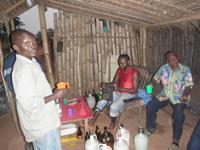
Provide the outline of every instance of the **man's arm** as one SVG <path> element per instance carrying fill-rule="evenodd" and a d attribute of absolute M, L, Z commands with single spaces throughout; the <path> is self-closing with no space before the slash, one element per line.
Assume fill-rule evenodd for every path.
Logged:
<path fill-rule="evenodd" d="M 193 84 L 194 84 L 193 81 L 191 70 L 188 68 L 187 72 L 184 78 L 184 80 L 185 88 L 182 95 L 180 99 L 184 101 L 185 101 L 189 98 L 188 97 L 190 94 L 191 93 Z"/>

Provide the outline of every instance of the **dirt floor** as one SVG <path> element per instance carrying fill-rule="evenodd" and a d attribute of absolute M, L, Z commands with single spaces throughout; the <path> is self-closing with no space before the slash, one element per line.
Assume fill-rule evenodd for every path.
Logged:
<path fill-rule="evenodd" d="M 171 114 L 172 110 L 170 106 L 168 106 L 158 112 L 157 124 L 157 128 L 156 133 L 149 137 L 149 150 L 167 150 L 170 143 L 171 143 L 172 137 L 172 129 Z M 11 113 L 7 113 L 0 117 L 0 150 L 24 150 L 24 146 L 23 137 L 17 133 L 13 124 L 12 120 Z M 186 150 L 186 146 L 193 130 L 198 120 L 200 115 L 196 114 L 194 114 L 189 108 L 185 110 L 185 112 L 186 118 L 184 126 L 183 134 L 180 143 L 180 150 Z M 122 121 L 124 125 L 131 133 L 131 137 L 130 150 L 134 150 L 134 143 L 133 141 L 134 137 L 137 133 L 138 126 L 139 126 L 137 117 L 136 110 L 129 110 L 123 118 L 121 118 L 121 123 Z M 63 150 L 84 150 L 84 140 L 81 140 L 75 144 L 69 143 L 63 143 L 62 146 L 63 146 Z M 199 91 L 200 87 L 198 83 L 200 83 L 198 80 L 195 80 L 196 83 L 192 93 L 193 104 L 196 105 L 196 104 L 200 105 L 200 102 L 198 102 L 198 97 L 199 99 L 200 95 Z M 104 115 L 103 115 L 97 120 L 96 124 L 100 127 L 101 131 L 103 131 L 103 127 L 109 125 L 109 121 L 110 121 L 108 117 Z M 145 127 L 146 110 L 143 108 L 142 112 L 143 127 Z"/>

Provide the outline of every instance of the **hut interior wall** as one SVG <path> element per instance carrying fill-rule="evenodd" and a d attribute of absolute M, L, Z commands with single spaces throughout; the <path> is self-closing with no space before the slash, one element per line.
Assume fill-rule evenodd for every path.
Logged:
<path fill-rule="evenodd" d="M 147 68 L 148 68 L 153 72 L 155 72 L 158 67 L 165 62 L 164 57 L 165 53 L 170 50 L 172 50 L 176 51 L 179 57 L 181 63 L 186 65 L 190 67 L 191 68 L 193 73 L 200 73 L 200 68 L 198 67 L 200 64 L 200 36 L 199 32 L 200 32 L 198 29 L 184 28 L 184 29 L 176 27 L 173 27 L 169 28 L 165 28 L 153 30 L 149 30 L 147 33 L 147 55 L 148 53 L 147 60 Z"/>
<path fill-rule="evenodd" d="M 65 12 L 60 11 L 54 15 L 54 56 L 55 60 L 54 63 L 55 81 L 65 81 L 69 82 L 73 90 L 72 94 L 78 96 L 92 89 L 97 89 L 102 81 L 110 81 L 112 80 L 108 73 L 111 69 L 109 63 L 112 55 L 118 55 L 123 53 L 127 53 L 131 58 L 131 62 L 137 65 L 139 63 L 142 61 L 139 57 L 136 57 L 139 52 L 140 54 L 140 36 L 139 38 L 140 31 L 136 30 L 131 26 L 129 25 L 101 19 L 83 15 Z"/>

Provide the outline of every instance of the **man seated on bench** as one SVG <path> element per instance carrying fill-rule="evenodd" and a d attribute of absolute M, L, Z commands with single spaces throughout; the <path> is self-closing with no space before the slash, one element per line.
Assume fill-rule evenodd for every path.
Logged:
<path fill-rule="evenodd" d="M 95 112 L 93 119 L 89 121 L 89 125 L 94 125 L 95 122 L 100 113 L 106 106 L 110 106 L 110 110 L 111 122 L 109 126 L 109 130 L 114 130 L 116 125 L 116 120 L 118 116 L 123 110 L 125 106 L 124 100 L 136 97 L 136 95 L 138 87 L 139 72 L 134 66 L 130 65 L 130 57 L 126 54 L 121 54 L 118 58 L 118 63 L 119 67 L 116 72 L 113 81 L 108 85 L 111 85 L 113 88 L 113 99 L 111 104 L 107 103 L 109 102 L 105 100 L 101 101 L 99 101 L 96 108 L 97 108 L 98 111 Z"/>
<path fill-rule="evenodd" d="M 127 54 L 123 54 L 119 56 L 118 61 L 119 68 L 117 70 L 114 77 L 113 82 L 114 89 L 113 96 L 113 101 L 111 105 L 110 106 L 110 112 L 111 122 L 109 126 L 109 130 L 115 130 L 116 124 L 116 120 L 118 116 L 124 109 L 125 105 L 124 100 L 136 97 L 136 94 L 138 89 L 139 71 L 132 65 L 130 65 L 130 58 Z"/>

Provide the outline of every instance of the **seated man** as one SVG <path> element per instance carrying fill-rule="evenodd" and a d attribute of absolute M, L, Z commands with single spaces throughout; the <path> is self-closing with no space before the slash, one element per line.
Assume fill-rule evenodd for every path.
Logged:
<path fill-rule="evenodd" d="M 112 88 L 114 89 L 113 96 L 113 101 L 111 105 L 110 106 L 110 110 L 111 122 L 109 126 L 109 130 L 114 130 L 116 125 L 116 120 L 119 114 L 122 113 L 123 110 L 125 106 L 124 100 L 126 99 L 130 99 L 131 98 L 136 97 L 137 89 L 138 91 L 138 86 L 139 72 L 134 66 L 130 65 L 130 58 L 127 54 L 123 54 L 119 56 L 118 61 L 119 68 L 117 70 L 114 77 L 113 82 L 112 82 L 114 87 Z"/>
<path fill-rule="evenodd" d="M 89 125 L 93 125 L 100 114 L 101 111 L 108 106 L 110 106 L 110 110 L 111 122 L 109 128 L 111 130 L 115 129 L 116 121 L 117 116 L 123 111 L 125 105 L 124 101 L 125 99 L 129 99 L 135 97 L 137 92 L 138 86 L 139 72 L 134 66 L 130 65 L 130 59 L 128 55 L 126 54 L 121 54 L 118 58 L 118 63 L 119 67 L 116 72 L 113 81 L 110 83 L 104 83 L 104 85 L 102 85 L 102 89 L 105 88 L 106 85 L 109 90 L 109 88 L 113 90 L 111 92 L 114 90 L 113 94 L 110 95 L 112 96 L 107 96 L 107 98 L 103 96 L 104 99 L 98 102 L 96 107 L 94 117 L 89 121 Z"/>
<path fill-rule="evenodd" d="M 179 145 L 179 141 L 181 137 L 183 129 L 183 125 L 185 118 L 184 114 L 184 110 L 186 107 L 189 101 L 188 101 L 190 96 L 189 95 L 193 85 L 193 81 L 191 71 L 189 68 L 179 63 L 178 57 L 175 51 L 170 51 L 166 53 L 165 57 L 167 61 L 167 63 L 161 66 L 154 76 L 153 78 L 155 82 L 153 82 L 154 87 L 156 84 L 154 83 L 162 84 L 162 88 L 160 92 L 153 97 L 151 101 L 147 104 L 147 129 L 148 129 L 146 133 L 150 135 L 150 134 L 154 132 L 156 128 L 156 122 L 157 114 L 158 110 L 168 105 L 169 104 L 171 104 L 173 111 L 172 117 L 173 121 L 173 136 L 172 143 L 169 148 L 169 150 L 178 150 Z"/>

